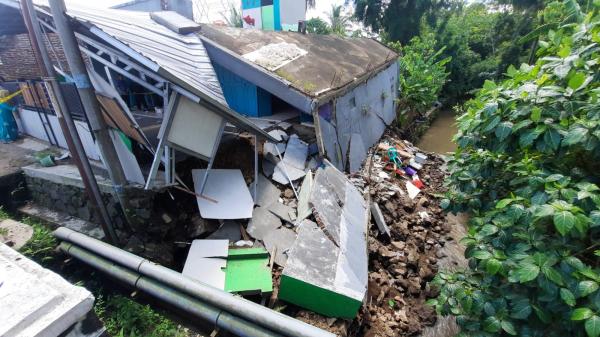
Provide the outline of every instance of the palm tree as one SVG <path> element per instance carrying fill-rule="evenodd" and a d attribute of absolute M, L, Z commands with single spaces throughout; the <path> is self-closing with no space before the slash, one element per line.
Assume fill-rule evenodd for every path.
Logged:
<path fill-rule="evenodd" d="M 316 0 L 306 0 L 307 7 L 310 8 L 314 8 L 316 5 Z"/>
<path fill-rule="evenodd" d="M 342 36 L 346 36 L 346 31 L 348 27 L 349 21 L 349 17 L 342 13 L 343 6 L 338 6 L 332 5 L 331 10 L 328 14 L 328 16 L 330 23 L 331 31 L 335 34 Z"/>

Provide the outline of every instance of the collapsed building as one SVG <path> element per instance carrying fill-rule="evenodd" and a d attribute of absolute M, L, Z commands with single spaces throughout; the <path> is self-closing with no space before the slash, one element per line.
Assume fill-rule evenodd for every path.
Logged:
<path fill-rule="evenodd" d="M 367 227 L 370 217 L 369 204 L 343 172 L 358 173 L 366 159 L 368 149 L 375 146 L 395 117 L 398 76 L 397 54 L 375 40 L 239 29 L 212 25 L 200 25 L 174 12 L 151 13 L 69 7 L 66 14 L 76 33 L 80 49 L 87 61 L 88 71 L 120 161 L 128 180 L 140 193 L 161 191 L 176 186 L 195 198 L 201 219 L 219 220 L 219 228 L 192 242 L 182 274 L 227 292 L 268 296 L 274 292 L 271 271 L 274 263 L 283 268 L 278 293 L 279 299 L 330 317 L 354 318 L 366 294 L 368 278 Z M 27 134 L 66 148 L 51 102 L 47 98 L 43 84 L 13 83 L 25 91 L 18 119 L 20 129 Z M 217 152 L 231 135 L 245 137 L 254 147 L 251 185 L 240 169 L 214 168 Z M 85 113 L 75 93 L 69 103 L 73 114 L 80 116 L 77 127 L 88 157 L 94 160 L 103 160 L 86 123 Z M 192 189 L 181 179 L 178 167 L 189 156 L 204 162 L 188 172 L 194 180 Z M 48 33 L 56 30 L 48 5 L 40 4 L 36 9 L 39 22 Z M 49 179 L 65 169 L 30 167 L 25 170 L 31 179 Z M 69 82 L 74 82 L 67 68 L 56 66 L 57 71 Z M 1 0 L 0 4 L 19 8 L 12 0 Z M 105 193 L 112 193 L 109 182 Z M 52 181 L 64 183 L 66 177 Z M 136 229 L 144 231 L 143 222 Z"/>

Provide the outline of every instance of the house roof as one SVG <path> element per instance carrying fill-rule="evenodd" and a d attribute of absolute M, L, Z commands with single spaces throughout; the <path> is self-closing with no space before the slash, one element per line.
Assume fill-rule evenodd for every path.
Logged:
<path fill-rule="evenodd" d="M 317 98 L 350 85 L 389 64 L 397 59 L 398 55 L 392 50 L 375 40 L 366 38 L 345 38 L 334 35 L 301 34 L 293 32 L 280 32 L 235 28 L 212 25 L 203 25 L 199 34 L 223 48 L 236 55 L 250 65 L 259 66 L 280 80 L 286 82 L 295 89 L 312 98 Z"/>
<path fill-rule="evenodd" d="M 199 37 L 194 35 L 181 35 L 156 22 L 150 17 L 150 13 L 129 11 L 114 9 L 103 9 L 80 7 L 69 5 L 67 9 L 67 15 L 82 24 L 87 34 L 130 56 L 137 62 L 177 85 L 197 96 L 206 104 L 230 122 L 245 130 L 273 141 L 274 139 L 245 117 L 230 109 L 226 102 L 219 82 L 203 44 Z M 34 0 L 39 10 L 44 14 L 51 17 L 49 7 L 46 0 Z M 18 8 L 18 3 L 13 0 L 0 0 L 0 4 L 5 3 L 10 6 Z"/>

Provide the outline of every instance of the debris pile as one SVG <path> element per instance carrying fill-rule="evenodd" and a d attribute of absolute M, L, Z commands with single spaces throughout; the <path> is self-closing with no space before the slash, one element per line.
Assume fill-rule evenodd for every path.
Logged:
<path fill-rule="evenodd" d="M 353 180 L 357 185 L 369 190 L 372 214 L 375 224 L 370 227 L 368 243 L 369 255 L 369 288 L 364 308 L 358 318 L 360 328 L 353 332 L 357 335 L 372 336 L 410 336 L 418 334 L 425 326 L 435 324 L 436 316 L 434 311 L 425 305 L 427 299 L 436 295 L 429 283 L 437 273 L 437 260 L 442 257 L 440 250 L 448 237 L 449 230 L 436 196 L 443 193 L 444 168 L 445 164 L 442 158 L 434 154 L 423 154 L 409 143 L 395 138 L 393 134 L 388 133 L 376 148 L 371 150 L 370 156 L 359 177 Z"/>

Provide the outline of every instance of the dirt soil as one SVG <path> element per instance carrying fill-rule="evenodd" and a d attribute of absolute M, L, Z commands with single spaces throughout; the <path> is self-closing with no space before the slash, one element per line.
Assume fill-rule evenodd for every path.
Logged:
<path fill-rule="evenodd" d="M 381 234 L 373 221 L 370 225 L 368 242 L 369 252 L 369 280 L 367 298 L 357 318 L 352 321 L 330 319 L 310 312 L 298 311 L 296 318 L 343 336 L 387 337 L 392 336 L 420 336 L 425 328 L 433 326 L 437 319 L 435 311 L 424 303 L 438 293 L 429 285 L 438 270 L 438 261 L 446 257 L 444 246 L 449 242 L 455 244 L 451 226 L 458 222 L 452 224 L 446 221 L 446 215 L 439 206 L 439 198 L 445 191 L 443 184 L 445 177 L 445 162 L 439 155 L 421 151 L 409 143 L 404 142 L 391 133 L 387 133 L 380 143 L 392 145 L 398 144 L 408 152 L 414 154 L 418 152 L 427 154 L 428 159 L 418 174 L 425 186 L 416 198 L 412 199 L 407 195 L 406 184 L 409 178 L 404 175 L 400 176 L 384 169 L 386 163 L 380 150 L 375 154 L 376 147 L 369 152 L 372 159 L 368 159 L 362 172 L 349 178 L 361 191 L 367 191 L 372 201 L 378 203 L 391 233 L 391 239 Z"/>

